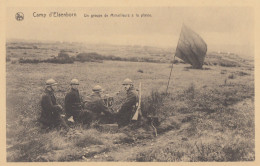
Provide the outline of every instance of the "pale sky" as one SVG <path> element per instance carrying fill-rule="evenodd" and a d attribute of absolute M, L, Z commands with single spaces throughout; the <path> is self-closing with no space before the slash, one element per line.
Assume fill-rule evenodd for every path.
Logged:
<path fill-rule="evenodd" d="M 184 23 L 200 35 L 208 45 L 208 49 L 219 49 L 228 45 L 232 51 L 234 45 L 239 48 L 251 48 L 254 44 L 254 13 L 253 8 L 245 7 L 179 7 L 129 8 L 123 8 L 11 8 L 7 9 L 7 39 L 31 39 L 35 40 L 70 41 L 93 43 L 101 43 L 131 45 L 145 45 L 169 47 L 176 47 L 181 29 L 182 23 Z M 111 13 L 116 14 L 151 14 L 153 17 L 143 18 L 110 18 L 84 18 L 83 14 L 106 14 L 110 15 Z M 53 11 L 75 13 L 77 13 L 77 18 L 41 18 L 33 17 L 33 12 L 40 13 L 44 13 L 48 14 Z M 22 21 L 15 21 L 15 14 L 18 12 L 23 12 L 26 18 Z"/>

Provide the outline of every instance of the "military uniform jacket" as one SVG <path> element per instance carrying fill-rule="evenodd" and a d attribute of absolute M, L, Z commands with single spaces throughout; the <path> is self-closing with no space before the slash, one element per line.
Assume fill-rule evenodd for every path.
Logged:
<path fill-rule="evenodd" d="M 99 94 L 98 93 L 94 93 L 90 96 L 89 97 L 85 104 L 85 108 L 93 112 L 93 113 L 100 114 L 102 112 L 106 113 L 109 112 L 109 109 L 105 104 L 103 100 Z"/>
<path fill-rule="evenodd" d="M 45 94 L 42 96 L 41 103 L 42 110 L 41 115 L 41 119 L 44 120 L 51 121 L 56 119 L 59 115 L 62 110 L 61 109 L 57 104 L 56 101 L 56 99 L 53 92 L 51 91 L 45 90 Z"/>
<path fill-rule="evenodd" d="M 79 93 L 80 92 L 76 89 L 72 89 L 72 87 L 70 92 L 66 94 L 65 99 L 65 109 L 67 116 L 77 116 L 79 112 L 80 112 L 82 107 L 80 98 Z"/>
<path fill-rule="evenodd" d="M 122 105 L 120 109 L 120 111 L 123 111 L 124 112 L 128 110 L 128 111 L 132 111 L 133 109 L 133 107 L 135 107 L 137 102 L 138 102 L 139 99 L 137 91 L 132 87 L 127 91 L 127 94 L 125 102 Z"/>
<path fill-rule="evenodd" d="M 127 92 L 126 100 L 125 101 L 122 105 L 118 113 L 117 118 L 118 127 L 122 127 L 128 125 L 131 121 L 132 118 L 134 114 L 134 110 L 139 99 L 137 92 L 132 86 Z"/>

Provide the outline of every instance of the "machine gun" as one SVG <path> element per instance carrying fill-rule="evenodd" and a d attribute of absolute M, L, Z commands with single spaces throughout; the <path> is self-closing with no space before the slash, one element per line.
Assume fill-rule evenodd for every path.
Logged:
<path fill-rule="evenodd" d="M 107 94 L 102 97 L 102 98 L 106 106 L 109 107 L 113 106 L 114 100 L 114 98 L 108 94 Z"/>

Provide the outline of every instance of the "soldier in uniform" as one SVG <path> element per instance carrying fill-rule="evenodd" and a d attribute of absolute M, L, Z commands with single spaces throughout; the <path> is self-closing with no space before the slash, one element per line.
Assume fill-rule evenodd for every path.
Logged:
<path fill-rule="evenodd" d="M 72 79 L 70 85 L 71 85 L 71 89 L 70 92 L 67 93 L 65 97 L 65 110 L 67 118 L 71 119 L 72 117 L 73 119 L 73 121 L 85 124 L 89 122 L 90 115 L 89 115 L 87 111 L 83 110 L 83 104 L 78 90 L 79 82 L 77 79 Z"/>
<path fill-rule="evenodd" d="M 112 122 L 114 118 L 112 113 L 110 112 L 108 107 L 105 104 L 101 96 L 101 94 L 103 90 L 101 86 L 97 85 L 91 90 L 93 91 L 91 95 L 89 97 L 87 101 L 85 101 L 85 108 L 91 112 L 92 117 L 92 121 L 98 121 L 101 123 L 108 123 Z"/>
<path fill-rule="evenodd" d="M 118 128 L 126 126 L 129 124 L 130 124 L 132 118 L 134 114 L 136 109 L 136 105 L 139 99 L 138 94 L 134 87 L 132 80 L 131 80 L 128 78 L 124 80 L 122 85 L 123 85 L 126 92 L 126 99 L 124 103 L 122 105 L 118 112 L 117 118 Z"/>
<path fill-rule="evenodd" d="M 62 116 L 62 106 L 58 104 L 57 105 L 55 94 L 54 96 L 55 89 L 56 91 L 57 82 L 53 79 L 48 79 L 46 82 L 45 94 L 42 96 L 41 103 L 42 110 L 40 120 L 41 122 L 44 126 L 45 127 L 53 128 L 58 127 L 68 128 L 68 127 L 65 121 Z"/>

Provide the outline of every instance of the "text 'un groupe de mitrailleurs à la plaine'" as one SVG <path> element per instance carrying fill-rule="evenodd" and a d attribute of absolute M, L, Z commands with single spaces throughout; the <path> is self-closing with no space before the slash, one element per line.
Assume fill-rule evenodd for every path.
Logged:
<path fill-rule="evenodd" d="M 33 17 L 41 18 L 54 17 L 54 18 L 56 17 L 60 18 L 65 17 L 79 17 L 77 16 L 88 18 L 107 18 L 105 17 L 124 18 L 138 17 L 142 18 L 147 17 L 152 17 L 152 15 L 151 14 L 143 13 L 125 13 L 127 14 L 121 13 L 112 13 L 106 14 L 108 13 L 103 14 L 99 14 L 83 13 L 79 14 L 74 12 L 51 12 L 47 13 L 41 12 L 34 12 L 32 13 Z"/>

